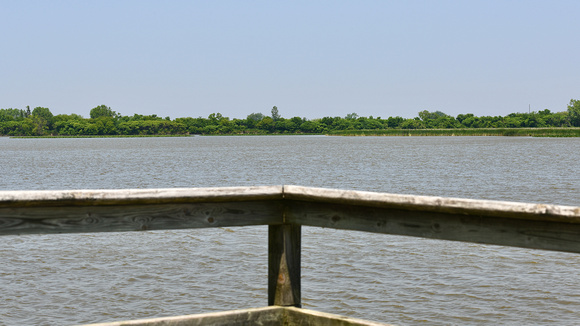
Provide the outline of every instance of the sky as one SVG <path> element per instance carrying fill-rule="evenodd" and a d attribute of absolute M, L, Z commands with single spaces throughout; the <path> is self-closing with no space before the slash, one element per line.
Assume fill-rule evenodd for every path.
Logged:
<path fill-rule="evenodd" d="M 139 114 L 178 117 L 205 117 L 215 112 L 231 118 L 244 118 L 253 112 L 269 115 L 274 105 L 285 119 L 296 116 L 311 119 L 356 113 L 360 116 L 414 118 L 421 110 L 440 111 L 453 116 L 470 113 L 480 116 L 544 110 L 565 111 L 571 98 L 580 99 L 580 1 L 494 1 L 339 1 L 146 1 L 58 1 L 0 0 L 0 108 L 48 107 L 53 114 L 79 114 L 87 118 L 91 108 L 104 104 L 123 115 Z"/>

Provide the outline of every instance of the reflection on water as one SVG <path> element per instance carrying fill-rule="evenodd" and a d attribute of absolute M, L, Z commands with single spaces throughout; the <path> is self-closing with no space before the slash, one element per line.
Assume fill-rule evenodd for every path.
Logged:
<path fill-rule="evenodd" d="M 3 173 L 0 183 L 1 190 L 55 189 L 195 187 L 290 184 L 411 194 L 579 205 L 580 140 L 572 139 L 481 137 L 273 137 L 122 138 L 118 139 L 0 139 L 0 163 Z M 0 237 L 3 253 L 0 275 L 0 325 L 41 325 L 72 324 L 186 314 L 263 306 L 267 304 L 267 227 L 246 227 L 154 232 L 18 236 Z M 573 277 L 580 266 L 580 255 L 316 228 L 303 228 L 303 302 L 305 308 L 404 325 L 423 323 L 444 325 L 453 324 L 572 324 L 580 319 L 580 287 Z"/>

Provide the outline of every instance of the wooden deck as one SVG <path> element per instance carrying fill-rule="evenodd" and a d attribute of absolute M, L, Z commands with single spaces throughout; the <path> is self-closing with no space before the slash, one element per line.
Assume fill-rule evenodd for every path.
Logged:
<path fill-rule="evenodd" d="M 580 253 L 580 207 L 405 195 L 313 188 L 294 186 L 265 186 L 259 187 L 116 190 L 24 191 L 0 191 L 0 235 L 62 233 L 111 232 L 264 225 L 269 225 L 268 284 L 268 305 L 278 307 L 196 316 L 191 316 L 108 324 L 104 325 L 223 325 L 232 323 L 208 322 L 213 318 L 232 317 L 242 325 L 254 324 L 251 318 L 259 318 L 259 325 L 325 325 L 323 320 L 333 319 L 333 326 L 341 319 L 341 325 L 372 325 L 377 324 L 287 307 L 301 307 L 300 262 L 302 225 L 447 240 L 461 241 Z M 318 321 L 309 324 L 302 317 Z"/>

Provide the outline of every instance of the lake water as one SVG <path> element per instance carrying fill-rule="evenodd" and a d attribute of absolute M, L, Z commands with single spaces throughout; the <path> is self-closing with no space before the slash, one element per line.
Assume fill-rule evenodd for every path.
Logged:
<path fill-rule="evenodd" d="M 252 136 L 234 137 L 58 139 L 22 139 L 0 138 L 0 190 L 208 187 L 293 184 L 297 185 L 408 194 L 544 203 L 580 206 L 580 139 L 485 137 L 382 137 Z M 229 228 L 120 233 L 11 236 L 0 237 L 2 252 L 0 271 L 0 325 L 67 325 L 187 314 L 267 306 L 267 227 L 261 227 Z M 580 255 L 575 254 L 304 227 L 303 231 L 302 292 L 304 308 L 401 325 L 478 325 L 482 324 L 527 325 L 577 324 L 580 320 Z"/>

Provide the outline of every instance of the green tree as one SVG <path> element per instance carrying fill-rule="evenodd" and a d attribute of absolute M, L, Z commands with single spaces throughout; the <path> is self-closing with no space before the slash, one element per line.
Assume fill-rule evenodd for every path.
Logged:
<path fill-rule="evenodd" d="M 12 121 L 0 122 L 0 134 L 4 135 L 15 136 L 31 136 L 36 134 L 37 126 L 30 118 L 26 118 L 18 121 Z"/>
<path fill-rule="evenodd" d="M 60 114 L 53 117 L 53 122 L 55 123 L 59 121 L 79 120 L 85 120 L 83 117 L 77 114 L 72 114 L 68 115 L 64 114 Z"/>
<path fill-rule="evenodd" d="M 404 122 L 404 118 L 398 116 L 396 117 L 390 117 L 386 120 L 386 124 L 388 128 L 400 128 L 401 124 Z"/>
<path fill-rule="evenodd" d="M 52 126 L 53 115 L 48 108 L 40 107 L 35 107 L 31 114 L 32 120 L 36 127 L 36 135 L 44 135 Z"/>
<path fill-rule="evenodd" d="M 425 127 L 423 121 L 422 122 L 419 118 L 416 118 L 412 119 L 406 119 L 401 123 L 400 128 L 405 129 L 424 129 Z"/>
<path fill-rule="evenodd" d="M 43 118 L 48 121 L 49 121 L 53 118 L 53 114 L 51 112 L 48 108 L 41 107 L 37 107 L 32 111 L 32 115 L 35 116 Z"/>
<path fill-rule="evenodd" d="M 298 127 L 295 122 L 290 119 L 284 119 L 276 122 L 276 128 L 281 131 L 288 133 L 292 133 L 295 132 Z"/>
<path fill-rule="evenodd" d="M 250 113 L 245 120 L 245 123 L 247 127 L 251 129 L 256 127 L 256 126 L 265 116 L 261 113 Z"/>
<path fill-rule="evenodd" d="M 569 104 L 568 107 L 568 117 L 571 125 L 573 126 L 580 127 L 580 100 L 571 99 Z"/>
<path fill-rule="evenodd" d="M 278 110 L 277 106 L 273 106 L 272 110 L 271 111 L 271 117 L 273 120 L 275 122 L 281 118 L 281 117 Z"/>
<path fill-rule="evenodd" d="M 256 124 L 256 127 L 263 130 L 268 131 L 272 131 L 274 127 L 274 122 L 272 118 L 270 117 L 264 117 L 261 121 Z"/>
<path fill-rule="evenodd" d="M 228 120 L 230 119 L 226 117 L 225 117 L 220 113 L 213 113 L 208 116 L 208 121 L 210 125 L 219 125 L 221 120 L 225 119 Z"/>
<path fill-rule="evenodd" d="M 117 129 L 115 125 L 114 121 L 112 117 L 106 117 L 102 116 L 97 119 L 93 119 L 96 121 L 94 123 L 97 128 L 99 136 L 100 135 L 113 135 L 117 133 Z"/>
<path fill-rule="evenodd" d="M 354 113 L 350 113 L 345 116 L 345 119 L 350 120 L 354 120 L 358 118 L 358 114 L 353 112 Z"/>
<path fill-rule="evenodd" d="M 200 134 L 207 123 L 207 120 L 201 117 L 196 118 L 189 117 L 185 118 L 178 118 L 174 120 L 185 128 L 185 132 L 192 134 Z"/>
<path fill-rule="evenodd" d="M 548 117 L 546 118 L 546 122 L 549 126 L 554 127 L 566 127 L 570 125 L 568 119 L 568 112 L 566 111 L 562 111 L 564 112 L 559 112 L 553 113 Z"/>
<path fill-rule="evenodd" d="M 418 113 L 419 118 L 423 121 L 426 121 L 430 119 L 434 119 L 435 117 L 427 110 L 423 110 Z"/>
<path fill-rule="evenodd" d="M 101 105 L 91 109 L 90 114 L 90 118 L 92 119 L 96 119 L 100 117 L 106 117 L 117 118 L 119 115 L 109 107 L 105 105 Z"/>
<path fill-rule="evenodd" d="M 25 110 L 15 109 L 10 108 L 8 109 L 0 109 L 0 121 L 4 121 L 21 120 L 27 117 L 26 112 Z"/>
<path fill-rule="evenodd" d="M 451 117 L 444 113 L 440 111 L 429 112 L 428 110 L 424 110 L 418 113 L 420 119 L 424 122 L 424 126 L 427 128 L 452 128 L 455 124 L 454 122 L 455 118 Z M 452 118 L 450 119 L 447 118 Z"/>
<path fill-rule="evenodd" d="M 305 133 L 318 133 L 322 132 L 322 126 L 320 125 L 318 120 L 307 120 L 299 126 L 300 131 L 304 132 Z"/>
<path fill-rule="evenodd" d="M 252 113 L 247 116 L 248 121 L 249 120 L 252 120 L 256 122 L 258 122 L 262 120 L 265 116 L 261 113 Z"/>

